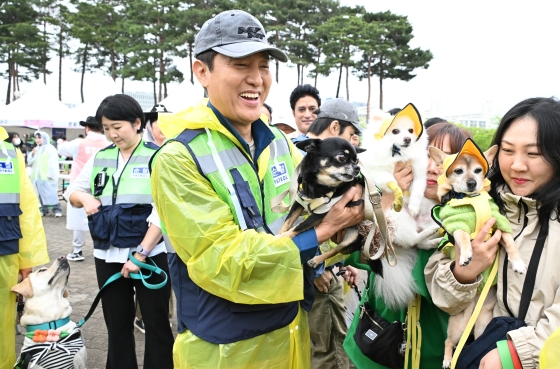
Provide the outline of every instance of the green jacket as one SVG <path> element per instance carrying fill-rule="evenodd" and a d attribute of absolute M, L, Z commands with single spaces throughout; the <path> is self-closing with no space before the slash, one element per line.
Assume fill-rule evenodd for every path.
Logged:
<path fill-rule="evenodd" d="M 412 273 L 421 296 L 420 319 L 420 324 L 422 331 L 422 337 L 420 361 L 420 368 L 440 368 L 443 362 L 444 344 L 447 334 L 447 327 L 449 315 L 438 308 L 433 303 L 427 289 L 424 277 L 424 267 L 435 250 L 418 250 L 418 256 Z M 355 313 L 352 323 L 348 330 L 343 346 L 350 359 L 358 369 L 366 368 L 381 369 L 386 369 L 386 367 L 373 362 L 361 353 L 353 338 L 359 319 L 359 307 Z M 398 321 L 404 322 L 408 309 L 392 310 L 386 307 L 382 298 L 373 296 L 372 287 L 375 275 L 371 274 L 368 283 L 369 296 L 362 295 L 362 303 L 366 299 L 374 310 L 382 317 L 390 322 Z M 346 265 L 350 265 L 370 271 L 369 266 L 359 263 L 359 252 L 354 252 L 346 261 Z M 412 368 L 410 356 L 408 367 Z"/>

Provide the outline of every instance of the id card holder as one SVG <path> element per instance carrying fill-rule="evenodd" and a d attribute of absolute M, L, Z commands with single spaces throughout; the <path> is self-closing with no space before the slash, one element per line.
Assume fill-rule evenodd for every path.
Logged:
<path fill-rule="evenodd" d="M 108 168 L 104 168 L 103 170 L 96 175 L 94 182 L 94 196 L 97 197 L 101 196 L 106 185 L 109 177 L 106 172 Z"/>

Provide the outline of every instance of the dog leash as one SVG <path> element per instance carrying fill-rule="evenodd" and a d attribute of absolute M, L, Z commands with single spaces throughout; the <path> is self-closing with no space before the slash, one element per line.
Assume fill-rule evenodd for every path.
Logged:
<path fill-rule="evenodd" d="M 141 262 L 134 257 L 132 251 L 129 258 L 131 262 L 142 269 L 146 269 L 150 272 L 146 276 L 140 272 L 129 273 L 129 278 L 134 279 L 141 280 L 145 287 L 149 289 L 159 289 L 166 285 L 168 277 L 166 273 L 153 262 L 152 258 L 146 257 L 153 265 Z M 105 288 L 113 282 L 124 276 L 119 272 L 111 275 L 100 289 L 94 300 L 90 309 L 84 318 L 77 323 L 77 327 L 80 328 L 91 316 L 95 310 L 100 300 Z M 163 276 L 164 278 L 163 282 L 156 284 L 151 284 L 145 281 L 152 276 L 152 272 Z"/>

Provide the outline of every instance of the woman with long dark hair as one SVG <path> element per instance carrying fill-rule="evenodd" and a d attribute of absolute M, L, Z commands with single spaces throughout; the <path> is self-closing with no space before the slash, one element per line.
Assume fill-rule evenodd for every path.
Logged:
<path fill-rule="evenodd" d="M 457 247 L 455 261 L 441 252 L 433 255 L 425 270 L 427 283 L 434 303 L 451 314 L 459 313 L 474 299 L 478 287 L 482 282 L 481 273 L 493 264 L 498 248 L 500 248 L 497 287 L 497 301 L 493 310 L 493 317 L 513 317 L 520 320 L 522 326 L 507 332 L 506 354 L 494 347 L 481 359 L 480 368 L 502 368 L 502 360 L 510 360 L 521 365 L 525 369 L 539 367 L 539 352 L 544 342 L 554 330 L 560 326 L 560 246 L 559 242 L 560 226 L 559 217 L 560 193 L 560 102 L 554 98 L 531 98 L 518 103 L 503 116 L 492 143 L 499 146 L 489 177 L 492 183 L 490 193 L 511 225 L 516 244 L 523 260 L 528 267 L 527 275 L 515 273 L 510 267 L 505 249 L 497 245 L 501 235 L 498 230 L 487 242 L 482 241 L 496 220 L 490 219 L 472 242 L 473 255 L 469 265 L 459 266 L 460 251 Z M 530 283 L 531 272 L 536 272 L 533 288 L 523 288 Z"/>

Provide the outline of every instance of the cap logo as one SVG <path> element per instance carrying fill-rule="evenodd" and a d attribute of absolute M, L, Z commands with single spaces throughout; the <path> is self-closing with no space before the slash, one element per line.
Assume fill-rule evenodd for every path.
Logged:
<path fill-rule="evenodd" d="M 259 32 L 262 32 L 261 28 L 257 27 L 238 27 L 238 34 L 247 34 L 247 38 L 255 38 L 262 39 L 266 36 L 265 35 Z"/>

